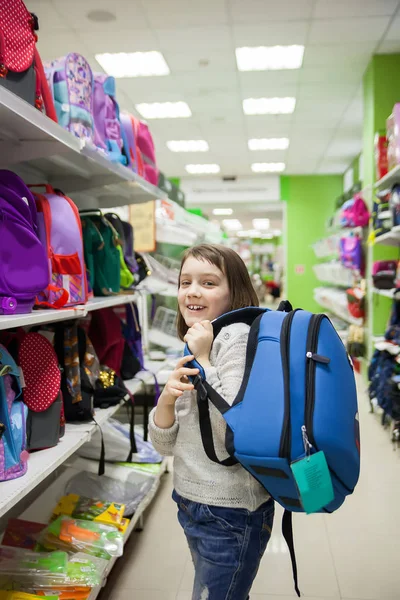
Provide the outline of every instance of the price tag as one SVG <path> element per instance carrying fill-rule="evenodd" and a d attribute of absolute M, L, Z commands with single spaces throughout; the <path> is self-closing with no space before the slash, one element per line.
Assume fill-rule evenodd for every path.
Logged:
<path fill-rule="evenodd" d="M 334 500 L 334 494 L 331 477 L 324 453 L 321 451 L 304 458 L 291 464 L 291 468 L 297 485 L 304 510 L 308 514 L 317 512 Z"/>

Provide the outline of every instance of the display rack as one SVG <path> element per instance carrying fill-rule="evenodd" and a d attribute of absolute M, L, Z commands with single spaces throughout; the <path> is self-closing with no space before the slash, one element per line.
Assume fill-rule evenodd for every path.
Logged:
<path fill-rule="evenodd" d="M 375 238 L 375 244 L 380 244 L 390 246 L 400 246 L 400 226 L 396 226 L 386 233 L 379 236 Z"/>
<path fill-rule="evenodd" d="M 80 208 L 104 208 L 146 202 L 152 199 L 162 199 L 166 197 L 166 193 L 152 185 L 123 165 L 110 162 L 102 152 L 94 147 L 87 145 L 24 101 L 3 87 L 0 87 L 0 168 L 22 169 L 34 182 L 42 180 L 70 195 Z"/>
<path fill-rule="evenodd" d="M 394 168 L 394 169 L 390 170 L 387 174 L 376 183 L 374 187 L 378 190 L 383 190 L 391 187 L 395 184 L 400 182 L 400 164 Z"/>

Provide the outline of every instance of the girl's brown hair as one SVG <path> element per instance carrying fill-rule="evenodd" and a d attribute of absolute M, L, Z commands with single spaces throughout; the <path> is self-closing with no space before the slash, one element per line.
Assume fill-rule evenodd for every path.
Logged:
<path fill-rule="evenodd" d="M 220 245 L 202 244 L 193 247 L 186 250 L 183 256 L 179 276 L 179 284 L 183 265 L 188 258 L 192 257 L 198 260 L 202 260 L 214 265 L 226 275 L 231 299 L 230 310 L 234 310 L 250 306 L 259 306 L 259 301 L 254 289 L 247 269 L 241 257 L 233 250 L 227 247 Z M 177 330 L 179 338 L 183 340 L 187 332 L 188 328 L 179 310 L 178 311 Z"/>

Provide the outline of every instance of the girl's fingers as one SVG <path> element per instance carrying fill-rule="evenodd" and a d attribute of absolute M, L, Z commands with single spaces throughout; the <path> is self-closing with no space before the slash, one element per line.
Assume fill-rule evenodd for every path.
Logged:
<path fill-rule="evenodd" d="M 173 396 L 178 397 L 182 396 L 183 392 L 183 391 L 180 390 L 175 388 L 170 387 L 168 390 L 169 393 Z"/>
<path fill-rule="evenodd" d="M 184 375 L 189 376 L 193 376 L 198 374 L 200 369 L 196 368 L 181 367 L 181 368 L 177 370 L 177 373 L 182 376 Z"/>
<path fill-rule="evenodd" d="M 180 366 L 184 366 L 186 363 L 191 361 L 195 359 L 194 355 L 189 355 L 180 358 L 176 366 L 176 369 L 180 367 Z"/>
<path fill-rule="evenodd" d="M 173 388 L 178 389 L 183 391 L 187 390 L 191 390 L 195 388 L 194 387 L 193 384 L 189 383 L 184 383 L 179 380 L 173 380 L 170 385 Z"/>

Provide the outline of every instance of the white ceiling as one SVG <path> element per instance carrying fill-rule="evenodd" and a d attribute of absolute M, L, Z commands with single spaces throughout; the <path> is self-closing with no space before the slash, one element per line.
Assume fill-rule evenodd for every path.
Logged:
<path fill-rule="evenodd" d="M 400 51 L 400 17 L 399 0 L 113 0 L 25 0 L 29 9 L 36 12 L 40 20 L 39 49 L 43 59 L 56 58 L 70 51 L 80 52 L 90 61 L 94 70 L 101 70 L 93 55 L 103 52 L 160 50 L 171 69 L 171 76 L 117 80 L 119 102 L 122 108 L 134 111 L 134 105 L 141 102 L 185 100 L 193 112 L 192 118 L 151 122 L 160 168 L 170 176 L 187 176 L 184 166 L 189 163 L 204 162 L 221 164 L 221 176 L 251 176 L 251 162 L 285 162 L 289 174 L 343 173 L 351 161 L 361 151 L 362 129 L 362 107 L 361 84 L 364 71 L 373 53 Z M 275 44 L 305 44 L 304 66 L 299 70 L 249 73 L 238 73 L 235 60 L 235 47 Z M 295 95 L 298 104 L 293 115 L 269 116 L 244 116 L 241 103 L 247 97 Z M 249 152 L 246 141 L 252 137 L 280 137 L 290 137 L 290 148 L 285 151 Z M 177 154 L 167 150 L 166 141 L 173 139 L 197 139 L 208 140 L 211 152 L 195 154 Z M 87 12 L 102 9 L 115 13 L 116 19 L 109 23 L 93 23 L 86 18 Z M 208 66 L 200 66 L 200 61 L 208 61 Z"/>

